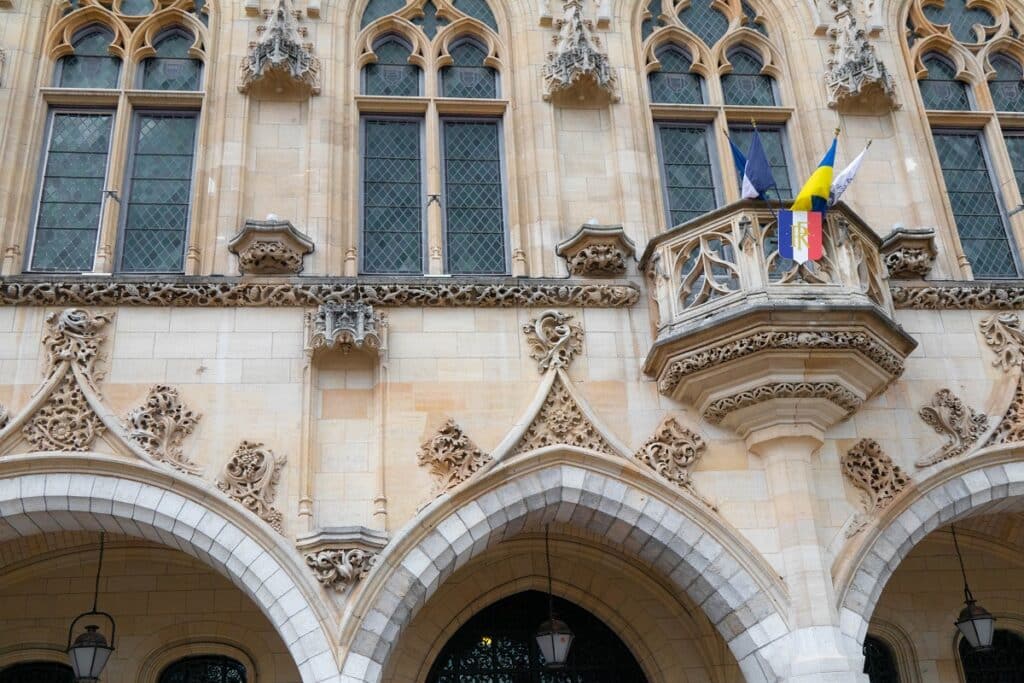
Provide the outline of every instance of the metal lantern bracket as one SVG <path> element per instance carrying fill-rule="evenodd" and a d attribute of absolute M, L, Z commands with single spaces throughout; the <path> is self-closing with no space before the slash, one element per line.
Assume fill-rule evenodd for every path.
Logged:
<path fill-rule="evenodd" d="M 74 628 L 78 622 L 86 617 L 93 616 L 100 616 L 104 617 L 109 621 L 111 628 L 109 646 L 111 650 L 115 649 L 116 624 L 112 616 L 108 613 L 94 609 L 88 612 L 85 612 L 77 616 L 72 622 L 69 628 L 67 646 L 66 651 L 71 649 L 72 644 L 72 640 L 74 633 Z"/>

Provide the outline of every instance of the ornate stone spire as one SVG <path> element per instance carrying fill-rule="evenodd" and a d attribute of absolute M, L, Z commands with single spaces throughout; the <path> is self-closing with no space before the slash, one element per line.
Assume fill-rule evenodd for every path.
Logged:
<path fill-rule="evenodd" d="M 563 18 L 554 23 L 559 32 L 553 40 L 555 49 L 547 54 L 547 61 L 542 70 L 544 85 L 543 98 L 550 101 L 554 96 L 574 91 L 582 99 L 587 99 L 587 91 L 595 89 L 614 102 L 619 99 L 616 89 L 616 79 L 607 57 L 600 49 L 600 40 L 594 35 L 592 22 L 583 18 L 581 0 L 567 0 L 563 5 Z"/>
<path fill-rule="evenodd" d="M 312 54 L 312 45 L 302 41 L 306 34 L 306 28 L 298 26 L 299 13 L 293 9 L 291 0 L 276 0 L 276 8 L 263 12 L 266 20 L 257 30 L 260 34 L 259 40 L 250 43 L 248 55 L 243 58 L 240 69 L 239 92 L 247 93 L 257 84 L 264 81 L 276 92 L 281 93 L 287 88 L 295 88 L 314 95 L 320 94 L 320 60 Z"/>
<path fill-rule="evenodd" d="M 860 108 L 874 111 L 895 109 L 899 106 L 896 101 L 894 81 L 884 64 L 876 55 L 874 46 L 870 43 L 864 30 L 860 28 L 847 0 L 830 0 L 830 6 L 836 12 L 834 20 L 827 31 L 831 39 L 830 49 L 833 55 L 827 60 L 827 70 L 825 76 L 829 107 L 840 109 Z"/>

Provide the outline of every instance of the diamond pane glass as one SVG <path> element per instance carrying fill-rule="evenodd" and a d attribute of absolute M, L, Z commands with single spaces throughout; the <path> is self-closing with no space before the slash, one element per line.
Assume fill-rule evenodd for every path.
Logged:
<path fill-rule="evenodd" d="M 428 0 L 422 9 L 423 15 L 413 19 L 412 23 L 420 27 L 429 38 L 433 39 L 436 34 L 438 29 L 448 24 L 448 20 L 437 17 L 437 11 L 436 7 L 432 1 Z"/>
<path fill-rule="evenodd" d="M 869 635 L 865 637 L 863 651 L 865 658 L 863 673 L 867 674 L 869 683 L 900 683 L 899 675 L 895 657 L 889 647 L 882 641 Z"/>
<path fill-rule="evenodd" d="M 692 63 L 688 55 L 680 48 L 669 45 L 658 50 L 656 56 L 661 65 L 660 70 L 651 73 L 648 77 L 652 102 L 680 104 L 702 104 L 703 100 L 700 76 L 690 72 Z"/>
<path fill-rule="evenodd" d="M 1024 111 L 1024 81 L 1022 81 L 1022 69 L 1016 61 L 1004 55 L 997 55 L 992 57 L 990 61 L 996 73 L 994 79 L 988 83 L 996 110 L 1017 112 Z"/>
<path fill-rule="evenodd" d="M 1019 191 L 1024 195 L 1024 134 L 1018 131 L 1011 134 L 1007 134 L 1004 138 L 1014 172 Z"/>
<path fill-rule="evenodd" d="M 925 15 L 930 22 L 937 25 L 950 25 L 953 35 L 960 41 L 966 43 L 974 43 L 985 42 L 985 31 L 980 27 L 991 27 L 996 24 L 996 20 L 987 10 L 975 7 L 967 8 L 971 0 L 942 0 L 941 5 L 927 4 L 923 7 Z M 979 26 L 979 30 L 975 30 L 975 26 Z"/>
<path fill-rule="evenodd" d="M 197 60 L 188 57 L 188 51 L 195 40 L 191 35 L 176 31 L 156 43 L 157 56 L 143 60 L 143 89 L 156 90 L 193 91 L 199 89 L 202 64 Z"/>
<path fill-rule="evenodd" d="M 496 72 L 492 68 L 482 65 L 486 55 L 485 50 L 472 41 L 464 41 L 451 48 L 450 54 L 455 64 L 442 69 L 442 96 L 447 97 L 474 98 L 495 98 L 497 94 Z"/>
<path fill-rule="evenodd" d="M 679 19 L 685 26 L 704 41 L 709 47 L 713 46 L 724 36 L 728 29 L 729 21 L 726 16 L 713 7 L 711 0 L 690 0 L 690 4 L 679 13 Z"/>
<path fill-rule="evenodd" d="M 771 128 L 759 127 L 760 137 L 771 167 L 773 177 L 777 186 L 766 194 L 771 198 L 788 199 L 792 197 L 792 192 L 785 149 L 783 132 L 781 128 Z M 749 148 L 753 133 L 753 128 L 730 126 L 729 131 L 730 138 L 745 154 Z M 742 169 L 737 169 L 738 184 L 742 182 Z"/>
<path fill-rule="evenodd" d="M 767 37 L 768 33 L 762 21 L 758 19 L 757 14 L 753 7 L 746 2 L 741 2 L 741 8 L 744 16 L 745 26 L 758 32 Z"/>
<path fill-rule="evenodd" d="M 658 127 L 661 144 L 663 177 L 667 205 L 671 226 L 678 225 L 714 209 L 717 203 L 708 145 L 707 129 L 700 126 L 684 126 L 664 124 Z"/>
<path fill-rule="evenodd" d="M 367 5 L 363 13 L 360 24 L 361 28 L 366 26 L 378 19 L 392 13 L 396 12 L 405 6 L 405 0 L 370 0 Z"/>
<path fill-rule="evenodd" d="M 113 116 L 109 114 L 54 113 L 51 135 L 42 184 L 31 267 L 35 271 L 82 272 L 91 270 L 102 204 L 105 175 Z"/>
<path fill-rule="evenodd" d="M 924 104 L 927 109 L 940 110 L 957 110 L 966 111 L 971 109 L 966 83 L 955 79 L 955 67 L 945 59 L 937 55 L 928 55 L 923 59 L 923 63 L 927 70 L 927 77 L 919 81 L 919 86 Z"/>
<path fill-rule="evenodd" d="M 195 140 L 196 116 L 192 114 L 143 114 L 138 117 L 129 193 L 125 209 L 126 214 L 120 270 L 128 272 L 177 272 L 182 271 L 191 193 L 191 182 Z"/>
<path fill-rule="evenodd" d="M 641 27 L 642 38 L 645 40 L 660 25 L 659 20 L 659 16 L 661 13 L 661 0 L 649 0 L 647 7 L 647 13 L 649 16 L 643 20 Z"/>
<path fill-rule="evenodd" d="M 247 679 L 245 667 L 235 660 L 222 656 L 195 656 L 185 658 L 173 663 L 161 672 L 158 683 L 246 683 Z"/>
<path fill-rule="evenodd" d="M 423 273 L 422 226 L 422 196 L 420 125 L 418 121 L 377 120 L 369 119 L 364 122 L 363 179 L 363 271 L 369 273 Z"/>
<path fill-rule="evenodd" d="M 475 18 L 491 28 L 496 32 L 498 31 L 497 23 L 491 9 L 485 0 L 453 0 L 454 6 L 460 11 L 471 17 Z"/>
<path fill-rule="evenodd" d="M 444 121 L 443 125 L 446 228 L 448 272 L 455 274 L 494 274 L 506 272 L 505 253 L 505 230 L 499 132 L 499 123 L 492 121 Z"/>
<path fill-rule="evenodd" d="M 364 70 L 364 89 L 366 95 L 400 96 L 418 96 L 420 92 L 420 71 L 417 66 L 409 63 L 410 49 L 401 41 L 395 38 L 388 38 L 374 47 L 374 51 L 378 58 L 377 62 L 366 66 Z"/>
<path fill-rule="evenodd" d="M 117 87 L 120 74 L 121 60 L 109 53 L 109 47 L 114 38 L 112 33 L 102 28 L 95 28 L 80 36 L 73 44 L 74 54 L 60 58 L 58 86 L 63 87 L 112 89 Z"/>
<path fill-rule="evenodd" d="M 145 15 L 150 13 L 153 9 L 153 0 L 121 0 L 120 8 L 122 13 L 129 15 Z"/>
<path fill-rule="evenodd" d="M 1016 277 L 1018 272 L 1011 250 L 1011 246 L 984 155 L 981 134 L 977 132 L 942 132 L 933 135 L 962 247 L 971 264 L 975 276 L 981 278 Z"/>
<path fill-rule="evenodd" d="M 759 74 L 763 66 L 759 58 L 747 50 L 734 50 L 727 55 L 732 67 L 732 72 L 722 77 L 721 81 L 725 103 L 729 105 L 756 106 L 777 106 L 773 84 L 771 77 Z"/>

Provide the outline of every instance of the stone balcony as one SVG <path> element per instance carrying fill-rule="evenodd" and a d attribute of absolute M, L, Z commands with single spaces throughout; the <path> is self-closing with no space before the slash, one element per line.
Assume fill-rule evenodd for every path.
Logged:
<path fill-rule="evenodd" d="M 748 201 L 735 203 L 678 226 L 650 242 L 639 264 L 648 285 L 656 337 L 643 370 L 657 380 L 660 393 L 695 407 L 707 421 L 732 428 L 746 438 L 756 430 L 803 425 L 818 433 L 848 416 L 902 374 L 906 357 L 917 345 L 895 322 L 879 238 L 857 215 L 842 203 L 832 208 L 823 227 L 823 257 L 818 262 L 799 265 L 778 255 L 776 213 L 783 205 Z"/>

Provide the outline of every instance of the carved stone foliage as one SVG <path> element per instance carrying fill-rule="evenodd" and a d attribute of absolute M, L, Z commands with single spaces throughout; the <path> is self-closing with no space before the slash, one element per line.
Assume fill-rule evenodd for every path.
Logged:
<path fill-rule="evenodd" d="M 885 509 L 910 483 L 910 478 L 892 460 L 882 449 L 878 443 L 871 439 L 862 439 L 841 457 L 841 466 L 844 473 L 854 486 L 861 490 L 864 510 L 855 517 L 853 523 L 847 530 L 847 537 L 851 537 L 863 529 L 873 516 Z"/>
<path fill-rule="evenodd" d="M 938 433 L 946 437 L 946 443 L 935 453 L 921 458 L 915 464 L 920 468 L 927 467 L 943 460 L 963 454 L 975 444 L 985 431 L 988 425 L 988 417 L 965 405 L 962 400 L 947 389 L 942 389 L 935 394 L 930 405 L 922 407 L 919 412 L 919 416 Z"/>
<path fill-rule="evenodd" d="M 557 368 L 567 368 L 573 359 L 582 349 L 583 332 L 582 327 L 570 321 L 573 316 L 549 309 L 522 328 L 527 337 L 531 358 L 537 361 L 540 373 Z"/>
<path fill-rule="evenodd" d="M 307 236 L 296 229 L 291 222 L 268 215 L 267 220 L 262 221 L 247 219 L 242 229 L 228 242 L 228 250 L 238 256 L 239 272 L 246 275 L 289 275 L 301 273 L 304 265 L 304 256 L 314 251 L 314 244 Z"/>
<path fill-rule="evenodd" d="M 266 82 L 272 91 L 281 92 L 287 88 L 296 89 L 301 92 L 317 95 L 321 92 L 321 61 L 312 54 L 312 44 L 304 41 L 307 31 L 297 23 L 302 14 L 293 9 L 291 0 L 276 0 L 275 7 L 264 12 L 265 22 L 258 28 L 259 38 L 249 44 L 249 53 L 241 60 L 238 89 L 244 94 L 253 90 L 257 84 Z"/>
<path fill-rule="evenodd" d="M 480 449 L 462 430 L 452 419 L 448 419 L 431 437 L 422 443 L 417 458 L 419 465 L 428 467 L 434 480 L 434 494 L 440 495 L 449 491 L 470 477 L 491 461 L 491 456 Z"/>
<path fill-rule="evenodd" d="M 1016 443 L 1024 441 L 1024 382 L 1018 382 L 1014 395 L 1004 415 L 997 428 L 991 435 L 985 445 L 988 446 L 1005 443 Z"/>
<path fill-rule="evenodd" d="M 861 398 L 840 384 L 832 382 L 778 382 L 767 384 L 720 399 L 710 404 L 704 412 L 703 417 L 712 424 L 718 424 L 731 412 L 766 401 L 776 399 L 827 399 L 845 411 L 847 416 L 857 411 L 863 402 Z"/>
<path fill-rule="evenodd" d="M 539 411 L 512 452 L 518 454 L 553 445 L 569 445 L 613 455 L 615 451 L 583 412 L 563 382 L 562 375 L 557 375 Z"/>
<path fill-rule="evenodd" d="M 0 278 L 0 305 L 47 306 L 64 305 L 87 306 L 114 305 L 123 306 L 198 307 L 314 307 L 327 302 L 360 301 L 367 304 L 391 307 L 536 307 L 559 306 L 590 307 L 630 307 L 639 300 L 639 289 L 632 285 L 595 284 L 577 285 L 551 281 L 533 282 L 510 280 L 486 284 L 463 282 L 440 283 L 417 280 L 382 283 L 357 282 L 354 278 L 306 279 L 302 282 L 253 282 L 229 278 L 212 280 L 169 278 L 119 278 L 111 283 L 85 278 L 41 282 L 11 278 Z"/>
<path fill-rule="evenodd" d="M 378 553 L 360 548 L 338 549 L 321 550 L 305 554 L 305 562 L 313 571 L 318 581 L 325 586 L 340 592 L 344 591 L 366 576 L 375 564 L 379 556 Z"/>
<path fill-rule="evenodd" d="M 81 388 L 71 373 L 66 373 L 44 404 L 22 428 L 23 435 L 32 446 L 32 451 L 87 451 L 95 439 L 105 431 L 105 426 L 90 406 Z"/>
<path fill-rule="evenodd" d="M 380 314 L 374 312 L 373 306 L 359 302 L 325 303 L 315 311 L 307 314 L 307 339 L 306 348 L 311 351 L 323 348 L 333 349 L 338 347 L 346 354 L 354 349 L 379 350 L 382 344 L 383 329 L 385 325 Z"/>
<path fill-rule="evenodd" d="M 286 461 L 285 457 L 277 455 L 261 443 L 243 440 L 227 464 L 217 485 L 219 489 L 251 511 L 279 532 L 283 532 L 282 525 L 282 514 L 273 505 L 282 467 Z"/>
<path fill-rule="evenodd" d="M 927 286 L 892 286 L 891 292 L 895 308 L 933 310 L 950 309 L 954 310 L 975 309 L 1018 310 L 1024 309 L 1024 286 L 996 286 L 979 283 L 959 283 L 931 284 Z"/>
<path fill-rule="evenodd" d="M 834 21 L 828 29 L 831 55 L 827 61 L 827 69 L 825 75 L 829 106 L 833 108 L 846 109 L 858 106 L 871 110 L 897 108 L 894 80 L 884 64 L 875 53 L 875 49 L 868 39 L 865 30 L 860 27 L 848 0 L 830 0 L 830 6 L 836 12 Z"/>
<path fill-rule="evenodd" d="M 981 321 L 979 325 L 987 343 L 996 355 L 996 360 L 992 363 L 1007 372 L 1014 366 L 1020 366 L 1024 360 L 1024 332 L 1017 313 L 1002 313 L 989 316 Z"/>
<path fill-rule="evenodd" d="M 601 50 L 600 40 L 593 32 L 593 22 L 583 18 L 582 0 L 567 0 L 563 5 L 563 17 L 553 23 L 559 34 L 553 38 L 554 50 L 548 53 L 542 69 L 544 100 L 551 100 L 560 95 L 575 93 L 586 99 L 587 90 L 596 91 L 612 102 L 618 101 L 616 78 L 607 56 Z"/>
<path fill-rule="evenodd" d="M 936 257 L 935 234 L 933 229 L 927 228 L 910 230 L 903 228 L 897 228 L 884 238 L 880 248 L 891 278 L 898 279 L 920 279 L 926 277 L 930 271 Z"/>
<path fill-rule="evenodd" d="M 177 388 L 165 385 L 156 385 L 151 388 L 144 404 L 129 411 L 125 419 L 125 425 L 128 435 L 157 460 L 166 463 L 183 472 L 191 474 L 200 474 L 203 469 L 184 455 L 182 445 L 183 438 L 192 433 L 201 416 L 185 407 L 181 400 Z"/>
<path fill-rule="evenodd" d="M 655 471 L 666 480 L 682 488 L 692 488 L 690 473 L 691 468 L 705 452 L 706 444 L 700 435 L 682 426 L 672 417 L 666 417 L 659 426 L 652 437 L 645 442 L 635 453 L 634 457 Z"/>
<path fill-rule="evenodd" d="M 557 254 L 565 259 L 570 273 L 575 276 L 592 277 L 620 276 L 626 273 L 628 260 L 635 256 L 635 245 L 625 234 L 621 225 L 609 226 L 587 224 L 580 227 L 573 236 L 559 244 L 556 249 Z"/>
<path fill-rule="evenodd" d="M 70 308 L 59 313 L 55 312 L 48 314 L 45 321 L 49 330 L 42 342 L 44 349 L 46 366 L 45 373 L 50 376 L 65 361 L 89 380 L 93 387 L 100 377 L 95 370 L 95 364 L 99 357 L 100 346 L 106 338 L 99 333 L 112 319 L 112 315 L 100 313 L 94 314 L 79 308 Z"/>

